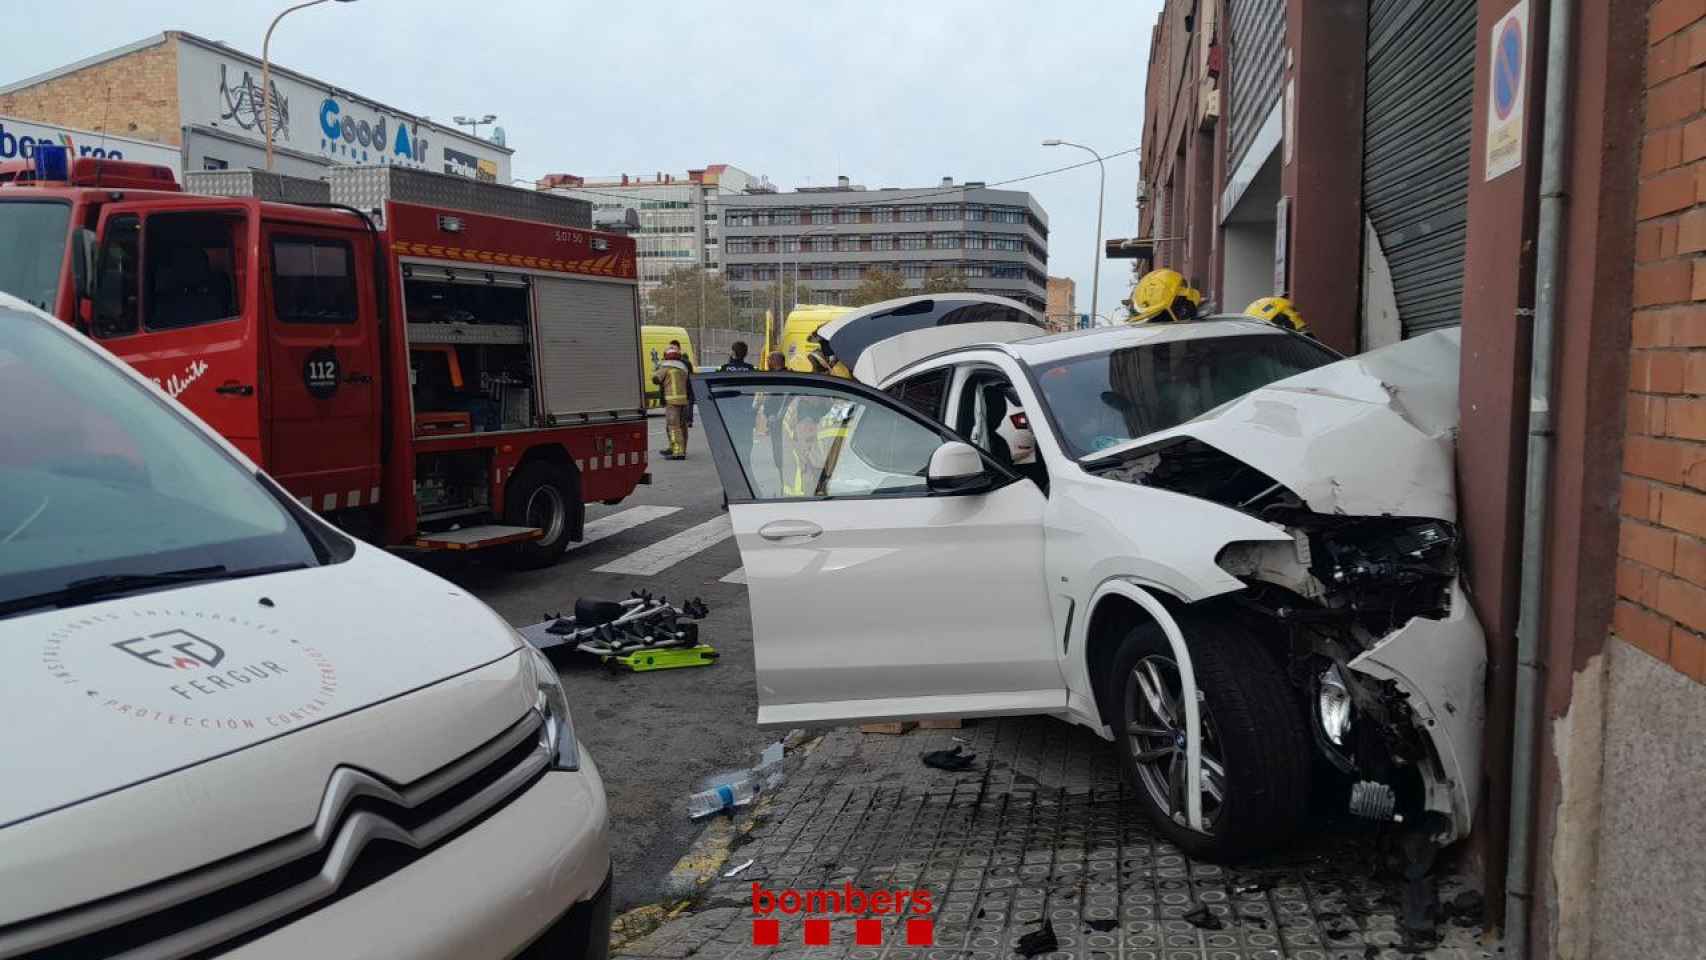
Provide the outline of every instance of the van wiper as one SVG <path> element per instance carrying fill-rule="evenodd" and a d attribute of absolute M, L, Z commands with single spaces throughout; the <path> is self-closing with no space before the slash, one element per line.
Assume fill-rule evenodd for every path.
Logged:
<path fill-rule="evenodd" d="M 36 608 L 51 606 L 62 608 L 84 604 L 134 591 L 198 582 L 244 578 L 302 568 L 305 564 L 289 563 L 231 571 L 223 564 L 143 574 L 113 574 L 96 576 L 70 581 L 62 588 L 0 602 L 0 617 Z"/>

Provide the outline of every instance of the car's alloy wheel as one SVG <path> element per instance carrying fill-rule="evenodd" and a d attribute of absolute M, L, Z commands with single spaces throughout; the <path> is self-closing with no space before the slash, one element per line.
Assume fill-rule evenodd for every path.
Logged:
<path fill-rule="evenodd" d="M 1122 768 L 1136 800 L 1163 837 L 1190 855 L 1223 862 L 1244 858 L 1284 842 L 1299 828 L 1306 812 L 1312 757 L 1304 713 L 1281 665 L 1279 641 L 1258 632 L 1259 627 L 1220 606 L 1182 610 L 1176 616 L 1194 671 L 1202 731 L 1200 780 L 1203 830 L 1190 829 L 1186 812 L 1185 722 L 1177 653 L 1157 624 L 1149 621 L 1129 628 L 1104 677 L 1101 702 L 1116 733 Z"/>
<path fill-rule="evenodd" d="M 1158 809 L 1166 809 L 1174 822 L 1189 829 L 1187 809 L 1188 779 L 1186 724 L 1178 666 L 1170 657 L 1154 654 L 1143 657 L 1128 675 L 1124 700 L 1126 743 L 1140 783 Z M 1211 833 L 1225 799 L 1225 769 L 1219 755 L 1219 744 L 1211 714 L 1200 700 L 1198 705 L 1202 736 L 1200 751 L 1200 785 L 1203 833 Z"/>

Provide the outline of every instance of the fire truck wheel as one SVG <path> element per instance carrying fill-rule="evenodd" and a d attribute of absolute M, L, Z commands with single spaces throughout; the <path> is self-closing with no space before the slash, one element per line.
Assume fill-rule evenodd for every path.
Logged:
<path fill-rule="evenodd" d="M 519 568 L 540 568 L 554 564 L 570 544 L 575 509 L 580 507 L 571 472 L 561 467 L 540 461 L 523 467 L 510 482 L 506 497 L 505 522 L 512 525 L 534 527 L 543 530 L 542 538 L 518 545 L 512 554 L 512 563 Z"/>

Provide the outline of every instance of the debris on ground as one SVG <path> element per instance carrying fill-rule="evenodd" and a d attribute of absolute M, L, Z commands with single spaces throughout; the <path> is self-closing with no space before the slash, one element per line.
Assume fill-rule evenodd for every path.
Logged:
<path fill-rule="evenodd" d="M 1482 893 L 1473 889 L 1463 891 L 1442 906 L 1442 918 L 1459 927 L 1477 926 L 1484 922 L 1485 901 Z"/>
<path fill-rule="evenodd" d="M 1269 889 L 1267 884 L 1259 880 L 1250 880 L 1243 882 L 1238 882 L 1233 885 L 1231 892 L 1235 895 L 1243 895 L 1252 893 L 1263 892 Z"/>
<path fill-rule="evenodd" d="M 1059 943 L 1051 921 L 1045 919 L 1041 927 L 1020 937 L 1015 949 L 1026 958 L 1053 952 L 1058 949 Z"/>
<path fill-rule="evenodd" d="M 722 874 L 724 879 L 732 878 L 737 876 L 753 865 L 755 861 L 754 859 L 749 859 Z"/>
<path fill-rule="evenodd" d="M 695 793 L 688 798 L 688 815 L 692 820 L 750 805 L 763 793 L 777 790 L 783 783 L 784 742 L 778 741 L 765 748 L 758 765 L 746 770 L 725 772 L 709 778 L 699 792 Z"/>
<path fill-rule="evenodd" d="M 950 750 L 937 750 L 924 753 L 921 757 L 922 761 L 926 766 L 946 771 L 957 772 L 971 769 L 977 755 L 973 753 L 965 753 L 961 745 L 957 744 Z"/>
<path fill-rule="evenodd" d="M 860 724 L 859 729 L 864 734 L 904 735 L 917 726 L 916 721 L 889 721 L 887 722 L 876 722 Z"/>
<path fill-rule="evenodd" d="M 1093 931 L 1098 932 L 1109 932 L 1118 928 L 1120 922 L 1116 919 L 1094 919 L 1085 921 L 1086 926 Z"/>
<path fill-rule="evenodd" d="M 1200 905 L 1191 911 L 1183 915 L 1182 919 L 1201 929 L 1216 931 L 1224 929 L 1225 925 L 1221 918 L 1211 913 L 1207 905 Z"/>

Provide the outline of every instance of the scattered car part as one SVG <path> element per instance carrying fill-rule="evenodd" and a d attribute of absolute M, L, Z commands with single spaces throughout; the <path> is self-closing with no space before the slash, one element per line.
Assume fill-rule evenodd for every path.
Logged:
<path fill-rule="evenodd" d="M 578 654 L 595 658 L 607 667 L 637 672 L 710 665 L 719 657 L 715 648 L 699 642 L 698 624 L 682 620 L 700 620 L 709 614 L 703 599 L 695 598 L 678 607 L 645 591 L 635 591 L 624 601 L 603 601 L 580 597 L 574 604 L 574 615 L 548 614 L 546 620 L 518 629 L 521 636 L 540 651 L 565 646 Z"/>

